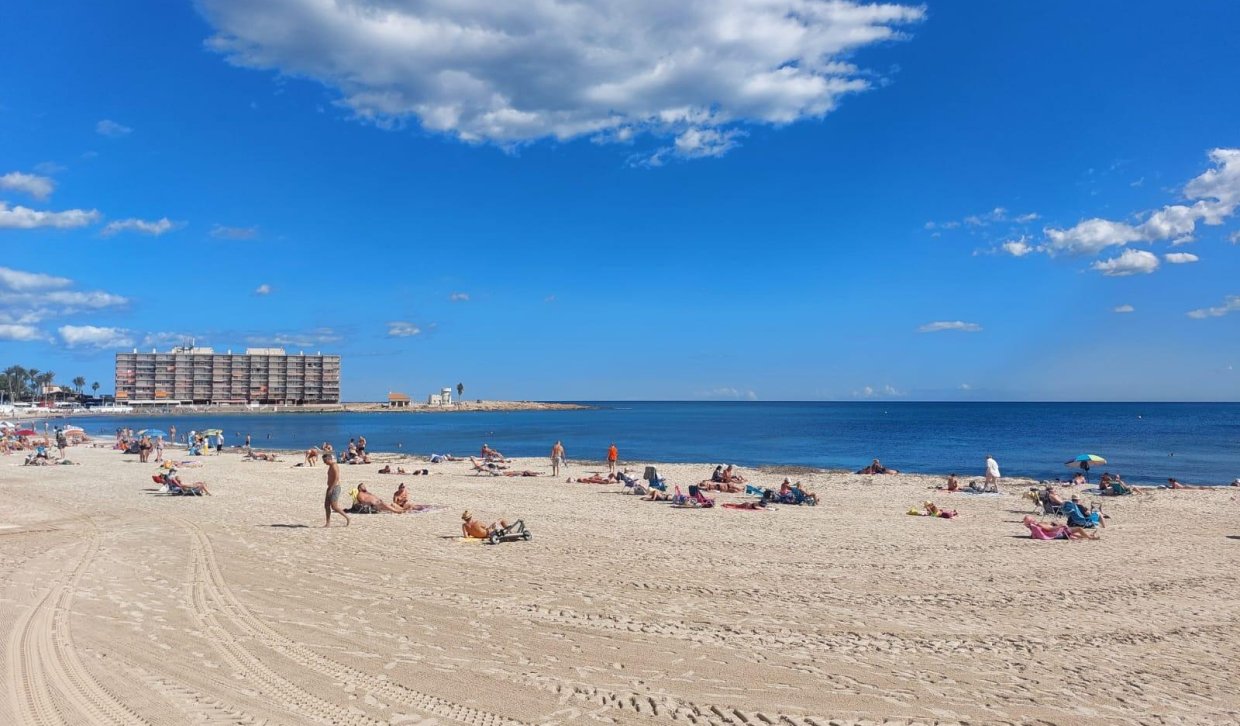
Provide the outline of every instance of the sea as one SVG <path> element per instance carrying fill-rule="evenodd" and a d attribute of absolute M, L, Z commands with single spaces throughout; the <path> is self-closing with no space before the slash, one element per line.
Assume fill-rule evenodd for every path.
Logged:
<path fill-rule="evenodd" d="M 1097 454 L 1109 462 L 1093 469 L 1091 479 L 1103 470 L 1121 474 L 1130 483 L 1158 484 L 1173 476 L 1186 484 L 1227 484 L 1240 476 L 1240 403 L 729 402 L 624 402 L 581 402 L 587 409 L 436 413 L 286 413 L 95 416 L 67 419 L 93 434 L 112 435 L 118 427 L 166 429 L 175 424 L 179 437 L 191 430 L 224 429 L 229 446 L 239 445 L 249 433 L 255 448 L 303 449 L 329 441 L 340 451 L 350 438 L 365 435 L 370 451 L 472 455 L 485 443 L 509 456 L 546 456 L 555 440 L 563 441 L 569 460 L 604 460 L 608 445 L 616 443 L 622 460 L 798 467 L 855 471 L 878 457 L 886 466 L 908 472 L 981 476 L 987 454 L 996 458 L 1004 475 L 1044 479 L 1067 478 L 1072 472 L 1064 463 L 1080 454 Z"/>

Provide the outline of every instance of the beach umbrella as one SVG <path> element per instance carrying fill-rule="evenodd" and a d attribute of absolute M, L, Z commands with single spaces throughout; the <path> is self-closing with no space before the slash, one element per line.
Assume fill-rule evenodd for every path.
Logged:
<path fill-rule="evenodd" d="M 200 433 L 205 436 L 216 436 L 222 433 L 221 429 L 216 428 L 214 429 L 209 429 L 199 432 Z"/>
<path fill-rule="evenodd" d="M 26 428 L 24 429 L 20 429 L 15 432 L 15 436 L 33 436 L 38 434 L 32 429 Z"/>
<path fill-rule="evenodd" d="M 137 436 L 148 436 L 152 438 L 167 437 L 167 433 L 165 431 L 157 429 L 144 429 L 137 432 Z"/>
<path fill-rule="evenodd" d="M 1104 458 L 1095 454 L 1082 454 L 1064 463 L 1071 468 L 1075 468 L 1088 469 L 1095 465 L 1104 464 L 1108 461 Z"/>

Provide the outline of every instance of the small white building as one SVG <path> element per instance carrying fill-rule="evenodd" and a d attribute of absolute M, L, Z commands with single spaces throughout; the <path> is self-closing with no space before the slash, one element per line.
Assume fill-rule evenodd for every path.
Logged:
<path fill-rule="evenodd" d="M 448 387 L 441 389 L 440 393 L 433 393 L 428 395 L 427 401 L 427 405 L 431 407 L 448 407 L 452 406 L 452 388 Z"/>

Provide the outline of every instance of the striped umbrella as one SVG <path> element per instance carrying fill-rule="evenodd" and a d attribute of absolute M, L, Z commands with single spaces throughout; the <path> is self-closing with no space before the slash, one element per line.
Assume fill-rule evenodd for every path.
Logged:
<path fill-rule="evenodd" d="M 1108 460 L 1095 454 L 1082 454 L 1064 463 L 1071 468 L 1078 468 L 1086 470 L 1095 465 L 1101 464 L 1105 465 Z"/>

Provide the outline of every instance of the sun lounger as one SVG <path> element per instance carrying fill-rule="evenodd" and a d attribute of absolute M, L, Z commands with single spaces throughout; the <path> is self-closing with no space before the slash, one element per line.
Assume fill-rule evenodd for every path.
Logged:
<path fill-rule="evenodd" d="M 494 529 L 488 535 L 485 541 L 488 544 L 497 544 L 501 542 L 506 542 L 522 540 L 523 541 L 528 541 L 532 539 L 532 534 L 525 526 L 523 520 L 517 520 L 506 527 Z"/>

